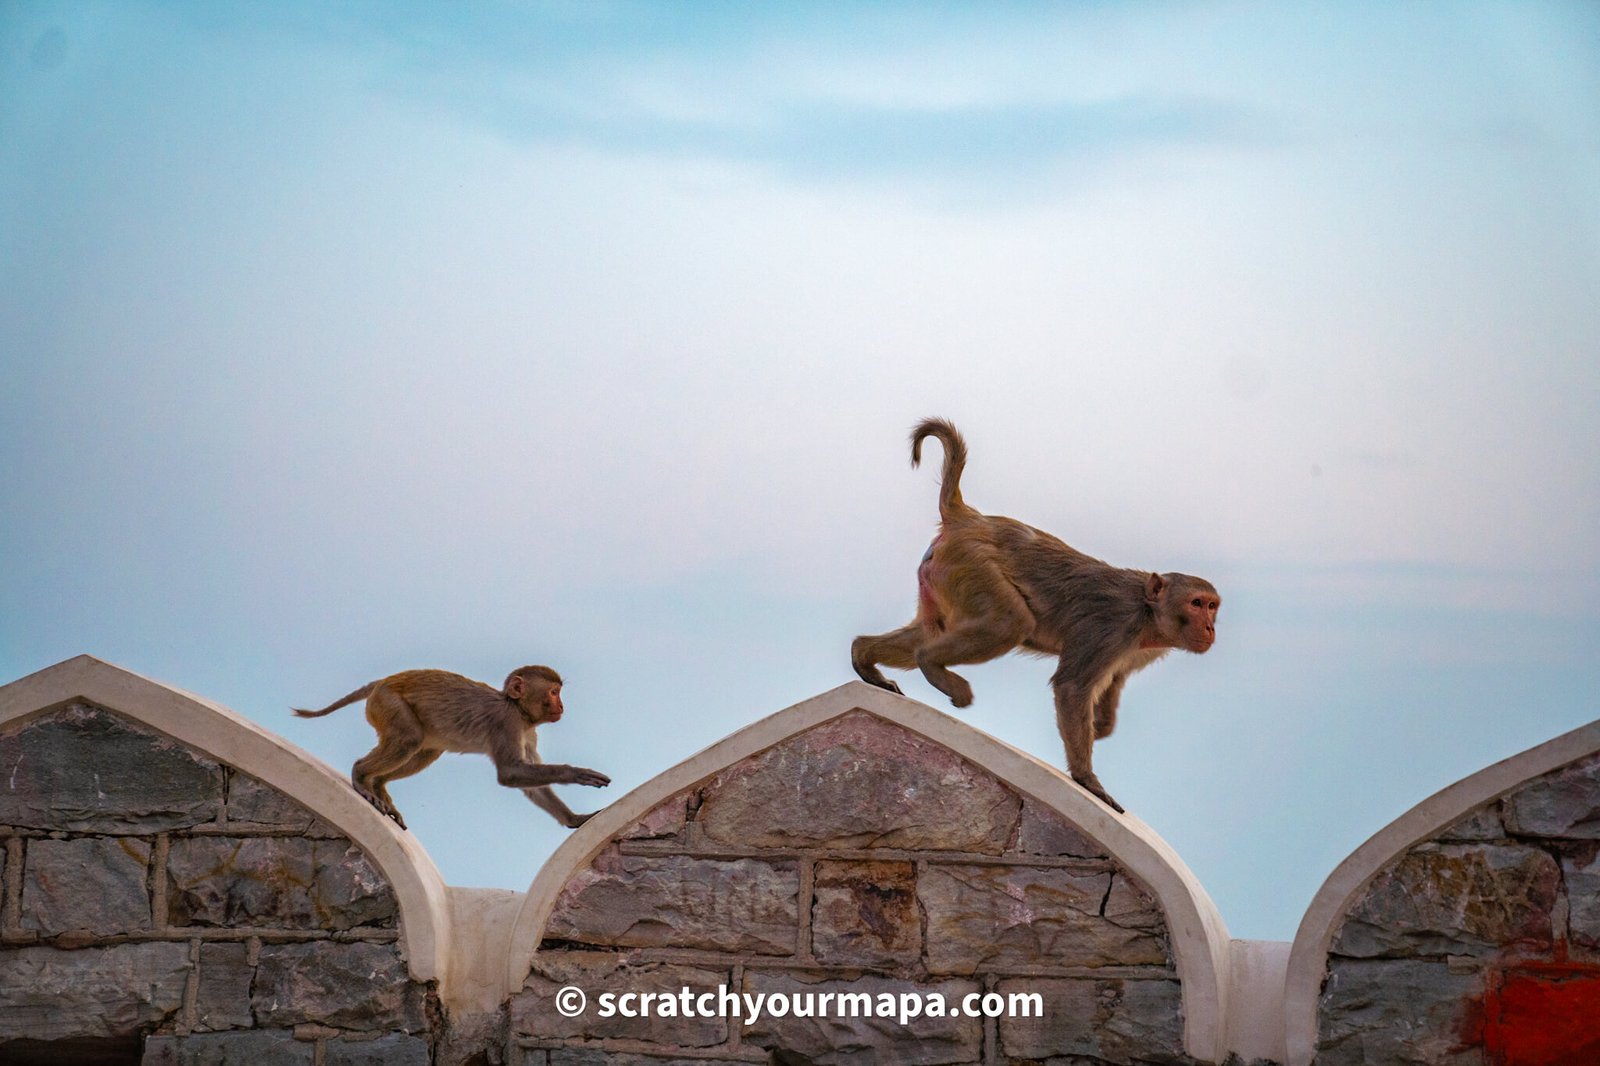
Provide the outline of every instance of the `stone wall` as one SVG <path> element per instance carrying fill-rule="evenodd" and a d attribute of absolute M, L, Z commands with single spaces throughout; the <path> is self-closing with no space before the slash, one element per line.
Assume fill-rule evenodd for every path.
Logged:
<path fill-rule="evenodd" d="M 104 708 L 77 702 L 5 729 L 0 743 L 0 1061 L 59 1061 L 69 1050 L 84 1061 L 192 1066 L 301 1064 L 421 1066 L 430 1062 L 438 1014 L 429 988 L 410 977 L 400 949 L 399 912 L 394 892 L 360 848 L 294 800 L 233 768 Z"/>
<path fill-rule="evenodd" d="M 510 1002 L 509 1061 L 534 1066 L 671 1063 L 717 1059 L 764 1062 L 776 1051 L 822 1063 L 958 1064 L 1044 1062 L 1079 1065 L 1184 1062 L 1182 996 L 1163 912 L 1145 887 L 1064 818 L 948 749 L 871 713 L 854 712 L 796 734 L 673 796 L 609 842 L 560 889 L 524 987 Z M 875 1009 L 905 993 L 940 993 L 956 1017 L 919 1017 L 906 1025 L 880 1017 L 693 1018 L 657 1001 L 651 1018 L 599 1017 L 602 993 L 678 993 L 685 986 L 695 994 L 866 993 Z M 961 1017 L 965 996 L 1038 992 L 1042 1018 Z M 588 993 L 588 1010 L 569 1019 L 557 1007 L 557 991 L 570 984 Z"/>
<path fill-rule="evenodd" d="M 1350 906 L 1331 943 L 1318 1011 L 1318 1066 L 1381 1066 L 1391 1063 L 1481 1066 L 1508 1063 L 1600 1063 L 1600 755 L 1591 755 L 1492 800 L 1389 862 Z"/>

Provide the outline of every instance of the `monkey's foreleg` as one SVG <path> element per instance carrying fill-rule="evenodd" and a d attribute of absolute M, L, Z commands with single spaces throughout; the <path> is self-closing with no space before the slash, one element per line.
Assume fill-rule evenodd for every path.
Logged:
<path fill-rule="evenodd" d="M 1059 680 L 1054 683 L 1054 690 L 1058 728 L 1064 742 L 1070 775 L 1080 785 L 1118 813 L 1124 813 L 1124 809 L 1104 788 L 1092 768 L 1092 750 L 1094 738 L 1094 722 L 1087 691 L 1080 685 L 1070 681 Z"/>
<path fill-rule="evenodd" d="M 570 829 L 576 829 L 592 817 L 594 813 L 580 814 L 574 812 L 547 786 L 522 790 L 528 799 L 543 810 L 550 814 L 562 825 Z"/>
<path fill-rule="evenodd" d="M 504 786 L 525 789 L 554 784 L 577 784 L 603 788 L 611 783 L 609 777 L 595 770 L 563 764 L 549 764 L 506 760 L 496 762 L 498 782 Z"/>

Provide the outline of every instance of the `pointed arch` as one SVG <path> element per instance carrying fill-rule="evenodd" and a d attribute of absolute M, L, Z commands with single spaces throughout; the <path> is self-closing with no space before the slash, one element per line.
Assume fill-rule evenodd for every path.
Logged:
<path fill-rule="evenodd" d="M 1335 868 L 1312 899 L 1292 944 L 1285 981 L 1284 1016 L 1288 1066 L 1309 1066 L 1317 1056 L 1318 1008 L 1332 941 L 1350 909 L 1361 899 L 1374 878 L 1392 862 L 1417 845 L 1433 839 L 1478 808 L 1511 793 L 1541 777 L 1600 752 L 1600 721 L 1596 721 L 1494 764 L 1436 792 L 1373 835 Z"/>
<path fill-rule="evenodd" d="M 341 831 L 364 851 L 388 880 L 399 904 L 401 945 L 411 975 L 419 981 L 445 981 L 450 947 L 449 899 L 437 868 L 419 843 L 359 797 L 345 778 L 321 761 L 224 706 L 86 655 L 80 655 L 0 687 L 0 732 L 16 728 L 30 720 L 74 702 L 87 702 L 128 718 L 241 771 L 291 797 Z"/>
<path fill-rule="evenodd" d="M 1197 880 L 1167 843 L 1136 817 L 1114 814 L 1055 768 L 926 705 L 859 682 L 851 682 L 769 716 L 733 734 L 648 781 L 597 814 L 559 847 L 535 877 L 505 944 L 505 995 L 517 994 L 528 974 L 559 893 L 572 877 L 659 804 L 795 736 L 846 714 L 865 712 L 948 749 L 1068 820 L 1147 887 L 1163 911 L 1182 994 L 1185 1050 L 1201 1060 L 1218 1061 L 1225 1057 L 1226 975 L 1230 940 L 1220 914 Z"/>

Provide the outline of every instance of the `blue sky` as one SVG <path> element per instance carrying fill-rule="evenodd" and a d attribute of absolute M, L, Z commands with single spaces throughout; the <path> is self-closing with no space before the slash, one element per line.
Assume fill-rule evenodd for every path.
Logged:
<path fill-rule="evenodd" d="M 1236 936 L 1286 938 L 1332 865 L 1414 801 L 1467 773 L 1596 717 L 1600 642 L 1600 12 L 1591 5 L 933 4 L 167 5 L 1 3 L 0 20 L 0 678 L 87 652 L 222 701 L 343 769 L 371 745 L 359 710 L 305 723 L 286 715 L 397 669 L 431 664 L 495 681 L 521 662 L 548 662 L 567 675 L 569 716 L 540 740 L 547 758 L 601 767 L 618 782 L 603 794 L 565 790 L 580 810 L 622 792 L 749 721 L 849 679 L 848 640 L 905 622 L 935 511 L 935 477 L 907 467 L 905 431 L 924 414 L 953 417 L 973 445 L 965 494 L 1120 564 L 1207 574 L 1225 595 L 1215 651 L 1163 662 L 1130 683 L 1117 735 L 1096 748 L 1106 786 L 1168 839 L 1200 875 Z M 461 756 L 394 788 L 407 819 L 452 883 L 524 887 L 562 834 L 478 760 Z M 978 702 L 959 717 L 1059 765 L 1043 662 L 1016 657 L 969 670 Z M 919 677 L 906 692 L 950 709 Z"/>

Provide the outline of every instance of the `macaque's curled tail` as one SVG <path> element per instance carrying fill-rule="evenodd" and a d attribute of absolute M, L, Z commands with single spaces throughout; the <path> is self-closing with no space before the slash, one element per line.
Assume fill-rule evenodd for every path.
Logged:
<path fill-rule="evenodd" d="M 943 446 L 944 454 L 939 501 L 940 518 L 944 522 L 978 515 L 977 511 L 964 502 L 960 491 L 959 480 L 967 459 L 966 441 L 952 423 L 945 419 L 929 418 L 919 423 L 911 435 L 913 467 L 919 465 L 921 460 L 921 446 L 924 439 L 930 436 L 936 437 Z"/>
<path fill-rule="evenodd" d="M 296 716 L 310 718 L 323 716 L 347 705 L 366 698 L 377 687 L 378 681 L 373 681 L 335 702 L 320 710 L 310 710 L 295 708 L 290 708 Z"/>

